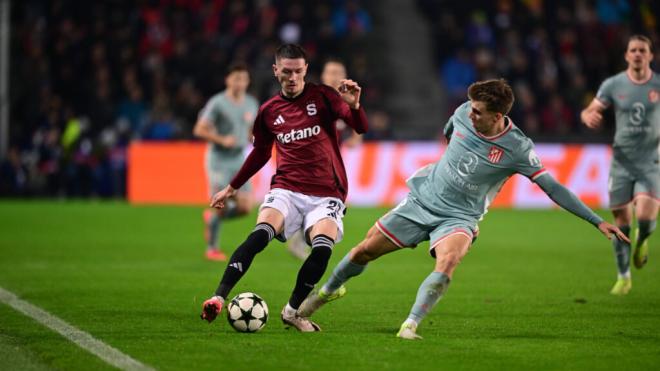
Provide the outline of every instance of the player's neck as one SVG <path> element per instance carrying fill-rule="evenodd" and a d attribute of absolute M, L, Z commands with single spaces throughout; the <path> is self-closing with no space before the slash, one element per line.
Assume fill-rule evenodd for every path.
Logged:
<path fill-rule="evenodd" d="M 232 102 L 236 103 L 240 103 L 244 100 L 245 96 L 245 93 L 240 91 L 232 91 L 228 90 L 227 92 L 227 96 Z"/>
<path fill-rule="evenodd" d="M 303 83 L 302 89 L 296 93 L 292 94 L 288 94 L 283 88 L 281 91 L 282 96 L 283 96 L 288 99 L 293 99 L 301 95 L 305 90 L 305 83 Z"/>
<path fill-rule="evenodd" d="M 648 66 L 642 69 L 640 69 L 628 68 L 628 75 L 631 80 L 636 83 L 643 83 L 649 80 L 651 76 L 652 72 L 651 68 Z"/>
<path fill-rule="evenodd" d="M 506 127 L 506 122 L 507 122 L 505 117 L 502 117 L 491 129 L 487 131 L 489 132 L 480 133 L 483 135 L 487 137 L 492 137 L 496 136 L 504 131 Z"/>

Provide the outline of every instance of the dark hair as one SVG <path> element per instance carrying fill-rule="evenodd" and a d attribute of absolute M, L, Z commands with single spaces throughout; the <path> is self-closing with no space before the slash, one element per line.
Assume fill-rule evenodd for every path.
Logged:
<path fill-rule="evenodd" d="M 275 59 L 276 61 L 284 58 L 289 59 L 294 59 L 303 58 L 307 63 L 307 55 L 303 47 L 297 44 L 283 44 L 277 48 L 275 55 Z"/>
<path fill-rule="evenodd" d="M 470 85 L 468 89 L 468 96 L 470 100 L 484 102 L 488 111 L 493 112 L 497 112 L 506 115 L 510 110 L 514 101 L 514 97 L 512 89 L 504 79 L 493 79 L 476 82 Z"/>
<path fill-rule="evenodd" d="M 232 63 L 227 69 L 225 77 L 233 73 L 234 72 L 249 72 L 249 70 L 247 64 L 240 62 L 235 62 L 237 63 Z"/>
<path fill-rule="evenodd" d="M 644 35 L 638 34 L 637 34 L 630 36 L 630 37 L 627 45 L 629 45 L 631 41 L 639 41 L 647 43 L 648 46 L 650 51 L 653 52 L 653 47 L 652 42 L 650 38 Z M 626 48 L 627 51 L 627 46 Z"/>

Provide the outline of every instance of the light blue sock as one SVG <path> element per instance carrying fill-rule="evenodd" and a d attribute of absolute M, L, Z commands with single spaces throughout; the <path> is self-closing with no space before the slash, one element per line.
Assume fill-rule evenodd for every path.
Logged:
<path fill-rule="evenodd" d="M 620 240 L 617 238 L 613 238 L 613 245 L 619 278 L 630 278 L 630 252 L 631 248 L 630 244 Z M 618 228 L 627 236 L 629 236 L 630 230 L 630 225 L 623 225 Z"/>
<path fill-rule="evenodd" d="M 448 288 L 451 279 L 445 274 L 441 272 L 432 272 L 422 283 L 419 288 L 417 293 L 416 300 L 408 317 L 408 320 L 411 320 L 418 324 L 419 324 L 422 320 L 433 308 L 441 298 Z"/>
<path fill-rule="evenodd" d="M 215 212 L 214 212 L 209 222 L 209 234 L 208 249 L 219 249 L 220 232 L 222 225 L 222 218 Z"/>
<path fill-rule="evenodd" d="M 349 279 L 362 273 L 366 269 L 366 265 L 360 265 L 350 261 L 350 251 L 338 264 L 334 269 L 329 279 L 322 288 L 323 291 L 327 293 L 331 293 L 335 291 Z"/>

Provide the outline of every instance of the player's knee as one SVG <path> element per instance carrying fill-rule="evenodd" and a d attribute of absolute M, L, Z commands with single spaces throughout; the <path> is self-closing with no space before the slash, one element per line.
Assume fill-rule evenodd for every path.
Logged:
<path fill-rule="evenodd" d="M 631 222 L 632 217 L 630 212 L 626 206 L 625 208 L 617 209 L 612 210 L 613 215 L 614 219 L 616 225 L 629 225 Z"/>
<path fill-rule="evenodd" d="M 236 207 L 236 211 L 237 215 L 244 215 L 248 214 L 251 210 L 252 206 L 252 203 L 247 199 L 240 199 L 237 203 Z"/>
<path fill-rule="evenodd" d="M 656 226 L 656 221 L 654 220 L 644 220 L 640 219 L 638 222 L 639 227 L 640 231 L 640 234 L 648 235 L 652 233 L 655 230 Z"/>
<path fill-rule="evenodd" d="M 441 254 L 437 255 L 437 267 L 442 269 L 442 271 L 453 270 L 461 261 L 465 254 L 461 250 L 453 249 L 455 250 L 448 251 Z"/>
<path fill-rule="evenodd" d="M 250 207 L 244 206 L 238 206 L 236 210 L 238 216 L 242 216 L 248 214 L 250 211 Z"/>

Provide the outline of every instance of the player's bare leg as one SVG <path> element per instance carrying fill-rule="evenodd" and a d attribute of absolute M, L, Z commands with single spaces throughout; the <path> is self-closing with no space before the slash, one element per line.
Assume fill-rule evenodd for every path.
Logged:
<path fill-rule="evenodd" d="M 227 257 L 220 246 L 220 233 L 223 221 L 227 219 L 244 215 L 250 212 L 253 205 L 252 197 L 246 192 L 238 192 L 235 197 L 228 201 L 226 207 L 222 209 L 208 209 L 204 211 L 205 233 L 205 239 L 207 243 L 207 247 L 205 255 L 208 260 L 217 261 L 226 261 Z"/>
<path fill-rule="evenodd" d="M 660 202 L 653 198 L 648 196 L 643 195 L 637 197 L 635 204 L 635 210 L 638 227 L 635 234 L 635 247 L 633 256 L 633 260 L 636 268 L 640 269 L 648 262 L 648 238 L 656 227 L 656 220 Z"/>
<path fill-rule="evenodd" d="M 261 210 L 257 219 L 257 225 L 246 239 L 234 252 L 231 257 L 218 287 L 214 296 L 204 302 L 201 318 L 211 323 L 221 311 L 225 300 L 232 289 L 247 271 L 256 255 L 263 250 L 276 235 L 282 231 L 284 224 L 284 217 L 278 210 L 271 208 L 265 208 Z"/>
<path fill-rule="evenodd" d="M 312 251 L 303 264 L 300 269 L 297 278 L 296 285 L 288 302 L 282 311 L 282 321 L 287 325 L 293 326 L 301 331 L 306 332 L 320 331 L 320 327 L 316 324 L 297 312 L 302 303 L 324 274 L 327 267 L 338 232 L 337 224 L 334 219 L 329 217 L 320 220 L 312 227 L 309 234 L 312 242 Z"/>
<path fill-rule="evenodd" d="M 610 293 L 614 295 L 626 295 L 631 289 L 632 285 L 630 269 L 631 255 L 631 248 L 630 244 L 617 238 L 612 239 L 614 251 L 618 272 L 617 280 L 611 290 Z M 626 206 L 612 210 L 615 223 L 627 237 L 630 235 L 632 216 L 632 205 L 626 205 Z"/>
<path fill-rule="evenodd" d="M 417 327 L 422 320 L 433 308 L 442 297 L 448 287 L 455 269 L 463 258 L 467 253 L 471 244 L 471 238 L 463 234 L 453 234 L 437 243 L 434 247 L 436 258 L 436 263 L 434 271 L 423 281 L 418 290 L 415 302 L 408 317 L 401 326 L 396 336 L 402 338 L 412 340 L 422 338 L 416 332 Z"/>
<path fill-rule="evenodd" d="M 204 237 L 207 247 L 206 246 L 205 256 L 207 260 L 216 261 L 227 261 L 227 256 L 218 245 L 219 236 L 222 223 L 222 215 L 220 210 L 212 209 L 206 209 L 203 213 L 204 227 L 205 225 Z"/>
<path fill-rule="evenodd" d="M 295 257 L 299 259 L 304 261 L 309 256 L 310 252 L 304 237 L 302 231 L 299 231 L 287 239 L 287 250 Z"/>
<path fill-rule="evenodd" d="M 367 263 L 377 258 L 390 252 L 398 250 L 400 248 L 388 239 L 374 226 L 368 232 L 364 240 L 351 250 L 334 269 L 331 276 L 321 289 L 309 295 L 301 305 L 298 311 L 299 315 L 306 317 L 310 316 L 326 303 L 340 298 L 345 295 L 346 290 L 343 284 L 351 278 L 362 273 L 366 267 Z"/>

